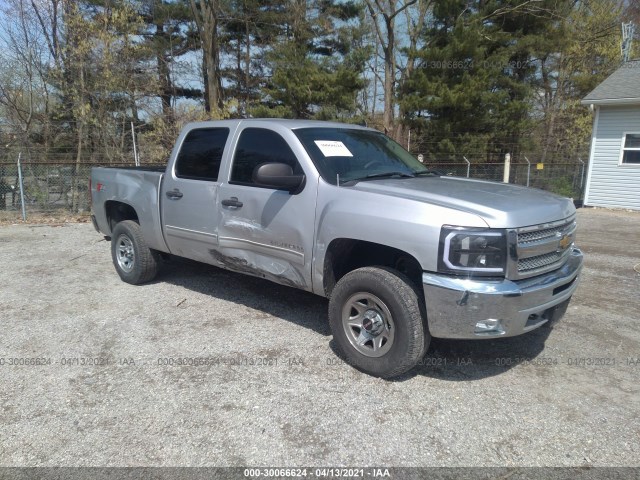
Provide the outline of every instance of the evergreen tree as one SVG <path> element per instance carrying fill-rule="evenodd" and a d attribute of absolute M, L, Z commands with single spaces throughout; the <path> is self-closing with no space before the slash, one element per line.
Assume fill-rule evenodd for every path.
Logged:
<path fill-rule="evenodd" d="M 282 12 L 286 12 L 278 44 L 266 55 L 272 74 L 263 90 L 267 97 L 261 106 L 254 108 L 252 112 L 254 116 L 281 116 L 291 118 L 335 118 L 352 116 L 356 109 L 357 94 L 364 85 L 362 74 L 367 53 L 360 40 L 364 32 L 361 24 L 363 12 L 361 6 L 353 2 L 335 2 L 331 0 L 320 0 L 308 2 L 303 0 L 292 0 L 283 4 Z"/>
<path fill-rule="evenodd" d="M 174 69 L 178 58 L 190 52 L 198 51 L 199 47 L 197 32 L 194 27 L 193 14 L 188 0 L 134 0 L 138 13 L 145 23 L 142 33 L 144 39 L 142 45 L 148 53 L 148 61 L 154 64 L 156 71 L 156 87 L 165 121 L 173 121 L 173 115 L 172 105 L 175 99 L 182 98 L 199 99 L 203 97 L 202 89 L 182 86 Z"/>
<path fill-rule="evenodd" d="M 437 0 L 434 5 L 432 25 L 425 31 L 427 48 L 410 53 L 418 58 L 418 67 L 400 94 L 400 101 L 404 111 L 410 112 L 410 124 L 424 132 L 426 139 L 423 150 L 434 158 L 459 158 L 463 155 L 476 160 L 497 160 L 507 153 L 518 153 L 526 136 L 522 134 L 531 128 L 530 115 L 531 84 L 536 72 L 535 65 L 531 62 L 533 48 L 539 38 L 544 38 L 555 1 L 546 1 L 535 12 L 523 7 L 521 2 L 510 0 L 475 1 L 457 0 Z"/>
<path fill-rule="evenodd" d="M 285 14 L 281 10 L 282 3 L 277 0 L 230 0 L 225 6 L 223 15 L 222 46 L 223 58 L 222 75 L 225 81 L 225 97 L 236 99 L 238 103 L 238 116 L 247 116 L 250 110 L 259 104 L 262 94 L 261 90 L 266 80 L 267 70 L 265 54 L 278 39 L 281 31 L 281 17 Z"/>

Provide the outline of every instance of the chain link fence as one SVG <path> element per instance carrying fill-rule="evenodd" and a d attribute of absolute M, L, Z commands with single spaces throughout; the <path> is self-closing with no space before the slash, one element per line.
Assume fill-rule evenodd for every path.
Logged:
<path fill-rule="evenodd" d="M 579 204 L 583 201 L 586 178 L 586 163 L 580 162 L 546 164 L 528 163 L 510 163 L 509 182 L 516 184 L 549 191 L 572 199 Z M 504 178 L 505 163 L 483 163 L 479 164 L 469 163 L 435 163 L 425 162 L 427 167 L 443 175 L 457 176 L 502 182 Z"/>
<path fill-rule="evenodd" d="M 91 168 L 99 165 L 95 164 L 41 163 L 21 163 L 21 173 L 17 163 L 0 163 L 0 220 L 19 220 L 24 216 L 28 219 L 43 215 L 62 218 L 71 215 L 87 215 L 90 209 L 90 202 L 89 183 Z M 22 190 L 21 187 L 20 176 L 22 176 Z"/>
<path fill-rule="evenodd" d="M 27 218 L 42 215 L 65 217 L 69 215 L 86 215 L 90 209 L 89 181 L 91 168 L 97 166 L 133 166 L 133 163 L 122 164 L 68 163 L 22 163 L 24 210 Z M 583 198 L 585 179 L 585 166 L 582 162 L 545 164 L 541 169 L 537 164 L 511 163 L 509 179 L 510 183 L 529 186 L 553 192 L 574 199 L 578 204 Z M 17 163 L 0 163 L 0 219 L 18 220 L 22 218 L 22 205 L 18 167 Z M 496 181 L 503 181 L 505 163 L 432 163 L 426 162 L 426 166 L 444 175 L 457 176 Z"/>

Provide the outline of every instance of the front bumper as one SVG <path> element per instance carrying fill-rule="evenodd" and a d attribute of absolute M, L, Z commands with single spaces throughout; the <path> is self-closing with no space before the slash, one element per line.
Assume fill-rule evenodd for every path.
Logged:
<path fill-rule="evenodd" d="M 578 284 L 578 277 L 583 265 L 583 254 L 579 249 L 573 248 L 568 260 L 562 267 L 555 271 L 527 279 L 515 281 L 503 279 L 496 280 L 484 279 L 467 279 L 432 273 L 423 272 L 423 285 L 425 297 L 429 330 L 433 337 L 447 338 L 468 339 L 516 336 L 535 329 L 548 322 L 556 321 L 563 315 L 567 305 Z"/>

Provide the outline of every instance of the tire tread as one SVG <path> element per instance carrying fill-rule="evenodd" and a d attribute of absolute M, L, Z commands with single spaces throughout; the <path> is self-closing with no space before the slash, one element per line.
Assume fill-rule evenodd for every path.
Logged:
<path fill-rule="evenodd" d="M 140 284 L 148 282 L 154 279 L 158 272 L 159 264 L 159 257 L 158 253 L 148 247 L 142 233 L 140 225 L 136 222 L 132 220 L 125 220 L 117 224 L 113 230 L 112 237 L 112 242 L 117 242 L 118 237 L 123 233 L 130 237 L 134 244 L 135 254 L 135 262 L 133 271 L 130 275 L 122 272 L 118 265 L 114 252 L 113 256 L 113 261 L 117 271 L 122 280 L 128 283 L 135 284 Z M 116 250 L 114 245 L 111 252 Z"/>
<path fill-rule="evenodd" d="M 409 332 L 408 336 L 409 344 L 404 356 L 404 360 L 396 365 L 395 367 L 383 372 L 365 372 L 384 378 L 391 378 L 402 374 L 413 368 L 426 352 L 430 338 L 426 322 L 426 317 L 423 296 L 415 285 L 402 273 L 385 266 L 376 266 L 374 267 L 364 267 L 353 271 L 344 276 L 338 283 L 332 293 L 329 309 L 332 328 L 337 328 L 338 324 L 342 322 L 341 318 L 333 318 L 337 312 L 341 311 L 341 306 L 335 305 L 336 297 L 340 295 L 343 290 L 349 290 L 353 284 L 372 279 L 389 287 L 395 294 L 406 313 L 405 317 L 408 321 Z M 358 362 L 340 348 L 349 363 L 360 369 Z"/>

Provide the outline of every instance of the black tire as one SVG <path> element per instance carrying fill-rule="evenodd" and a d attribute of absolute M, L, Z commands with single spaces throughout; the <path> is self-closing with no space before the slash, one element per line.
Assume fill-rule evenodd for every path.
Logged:
<path fill-rule="evenodd" d="M 338 352 L 347 363 L 364 372 L 376 377 L 389 378 L 402 374 L 413 368 L 425 354 L 430 342 L 430 335 L 427 328 L 423 296 L 403 273 L 384 267 L 365 267 L 353 271 L 345 275 L 336 285 L 331 295 L 329 306 L 329 318 L 331 328 Z M 362 327 L 347 325 L 347 323 L 358 323 L 362 319 Z M 390 323 L 385 317 L 390 314 Z M 370 335 L 372 338 L 363 343 Z M 377 348 L 376 341 L 381 343 Z"/>
<path fill-rule="evenodd" d="M 111 237 L 112 238 L 111 245 L 112 259 L 116 270 L 121 279 L 126 282 L 132 284 L 140 284 L 151 281 L 156 275 L 158 271 L 159 259 L 159 254 L 147 246 L 141 231 L 140 225 L 134 221 L 130 220 L 126 220 L 118 223 L 113 230 Z"/>

